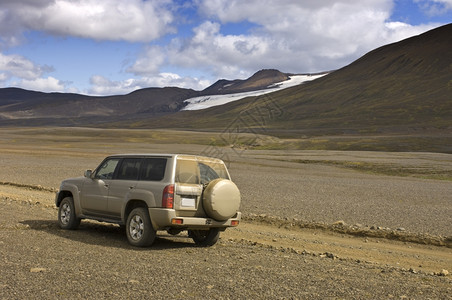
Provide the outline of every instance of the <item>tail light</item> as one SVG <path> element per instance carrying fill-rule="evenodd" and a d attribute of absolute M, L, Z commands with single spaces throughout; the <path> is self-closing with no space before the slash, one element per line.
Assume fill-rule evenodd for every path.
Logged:
<path fill-rule="evenodd" d="M 171 210 L 174 206 L 174 185 L 170 184 L 172 185 L 167 185 L 164 189 L 162 197 L 162 207 L 167 208 L 171 208 Z"/>

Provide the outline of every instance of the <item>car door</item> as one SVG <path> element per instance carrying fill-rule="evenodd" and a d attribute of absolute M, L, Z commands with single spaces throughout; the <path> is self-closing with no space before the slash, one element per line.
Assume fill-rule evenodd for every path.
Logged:
<path fill-rule="evenodd" d="M 91 178 L 86 178 L 80 193 L 80 201 L 83 213 L 89 215 L 103 215 L 107 214 L 109 189 L 112 184 L 113 178 L 120 161 L 120 158 L 106 158 L 96 170 Z"/>
<path fill-rule="evenodd" d="M 130 194 L 136 186 L 141 165 L 142 161 L 142 158 L 124 158 L 121 162 L 119 166 L 117 171 L 115 172 L 114 181 L 109 187 L 108 200 L 107 211 L 110 216 L 115 217 L 120 217 L 123 206 L 128 199 Z"/>

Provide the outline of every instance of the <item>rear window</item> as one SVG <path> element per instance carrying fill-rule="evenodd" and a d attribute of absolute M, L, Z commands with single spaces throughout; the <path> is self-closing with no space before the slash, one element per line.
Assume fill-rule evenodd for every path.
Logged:
<path fill-rule="evenodd" d="M 215 179 L 220 178 L 229 179 L 229 177 L 225 165 L 221 161 L 215 160 L 207 160 L 192 158 L 178 158 L 177 162 L 176 171 L 176 182 L 182 183 L 195 184 L 204 184 L 209 182 Z"/>

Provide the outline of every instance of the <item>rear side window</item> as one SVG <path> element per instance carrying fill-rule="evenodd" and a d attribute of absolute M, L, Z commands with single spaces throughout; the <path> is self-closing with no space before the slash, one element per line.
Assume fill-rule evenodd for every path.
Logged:
<path fill-rule="evenodd" d="M 195 184 L 204 184 L 209 182 L 215 179 L 220 178 L 229 179 L 228 173 L 224 164 L 216 161 L 205 160 L 189 159 L 186 158 L 177 160 L 176 175 L 176 182 L 182 183 Z"/>
<path fill-rule="evenodd" d="M 116 175 L 116 179 L 123 180 L 137 180 L 138 178 L 140 167 L 142 160 L 143 159 L 137 158 L 126 158 L 124 159 L 123 159 Z"/>
<path fill-rule="evenodd" d="M 140 180 L 149 181 L 160 181 L 164 178 L 167 161 L 167 159 L 165 158 L 147 158 L 143 160 L 141 167 L 140 176 Z"/>

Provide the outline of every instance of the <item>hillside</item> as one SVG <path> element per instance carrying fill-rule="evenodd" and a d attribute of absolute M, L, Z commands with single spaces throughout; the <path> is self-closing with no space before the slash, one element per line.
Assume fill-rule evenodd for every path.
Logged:
<path fill-rule="evenodd" d="M 283 136 L 299 136 L 313 134 L 371 133 L 398 132 L 406 133 L 425 130 L 450 130 L 452 125 L 452 23 L 417 36 L 393 44 L 387 45 L 370 52 L 349 65 L 315 81 L 259 97 L 247 99 L 200 111 L 182 112 L 164 117 L 165 126 L 181 128 L 212 129 L 220 130 L 228 127 L 237 117 L 253 131 L 263 128 L 265 132 Z M 161 120 L 130 123 L 131 127 L 159 127 Z"/>
<path fill-rule="evenodd" d="M 20 123 L 43 125 L 51 124 L 60 125 L 95 123 L 124 119 L 131 115 L 142 114 L 150 114 L 155 115 L 178 111 L 183 107 L 183 101 L 197 93 L 192 90 L 176 88 L 151 88 L 139 90 L 126 95 L 95 97 L 75 94 L 57 93 L 45 93 L 29 91 L 13 88 L 0 89 L 0 120 L 0 124 L 22 124 Z"/>
<path fill-rule="evenodd" d="M 219 80 L 215 83 L 201 92 L 201 95 L 214 95 L 235 93 L 246 92 L 264 89 L 268 88 L 272 84 L 284 81 L 289 79 L 289 76 L 277 70 L 260 70 L 253 75 L 249 78 L 245 80 L 234 80 L 232 81 L 223 79 Z"/>
<path fill-rule="evenodd" d="M 245 80 L 221 80 L 202 91 L 174 87 L 156 88 L 147 88 L 138 90 L 126 95 L 96 97 L 76 94 L 60 93 L 45 93 L 25 90 L 17 88 L 6 88 L 0 89 L 0 125 L 19 125 L 23 126 L 52 125 L 66 126 L 71 125 L 88 125 L 129 120 L 154 118 L 179 111 L 185 106 L 184 100 L 194 97 L 211 93 L 227 94 L 266 88 L 272 84 L 286 80 L 288 76 L 276 70 L 262 70 Z"/>

